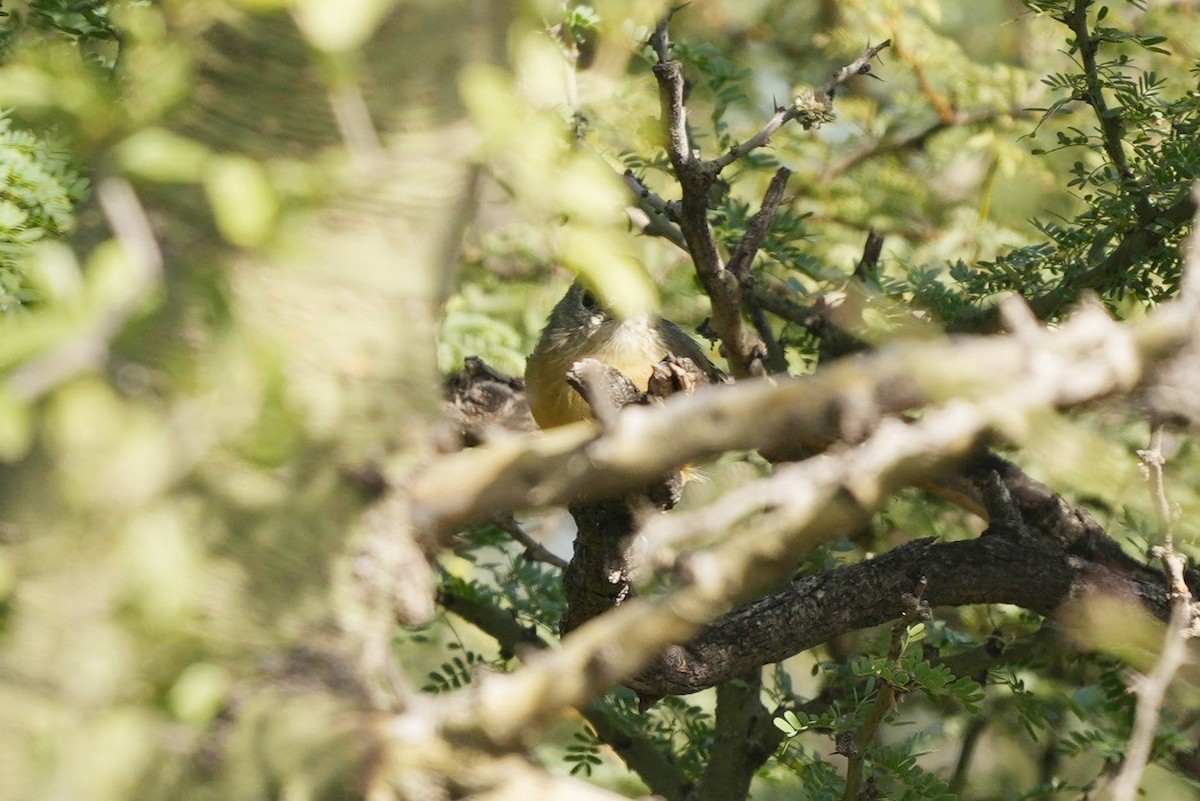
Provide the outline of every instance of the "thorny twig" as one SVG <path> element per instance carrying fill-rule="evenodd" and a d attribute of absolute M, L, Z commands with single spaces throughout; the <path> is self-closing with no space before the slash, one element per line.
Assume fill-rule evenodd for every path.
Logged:
<path fill-rule="evenodd" d="M 844 755 L 848 757 L 846 781 L 842 801 L 857 801 L 868 747 L 885 717 L 894 709 L 897 699 L 897 687 L 889 681 L 880 678 L 878 693 L 865 721 L 854 737 L 849 752 Z M 913 593 L 905 595 L 906 611 L 893 625 L 888 661 L 897 666 L 903 653 L 909 628 L 913 622 L 929 618 L 929 609 L 922 599 L 923 593 L 929 582 L 923 576 L 918 582 Z"/>
<path fill-rule="evenodd" d="M 773 133 L 792 119 L 811 129 L 831 118 L 832 101 L 837 88 L 854 76 L 869 74 L 873 57 L 890 45 L 890 40 L 866 49 L 859 58 L 837 71 L 818 92 L 807 92 L 796 98 L 790 108 L 778 110 L 755 136 L 714 159 L 705 160 L 691 144 L 687 128 L 683 66 L 671 56 L 668 14 L 658 25 L 649 42 L 658 57 L 653 69 L 659 88 L 667 153 L 683 193 L 673 220 L 677 222 L 695 266 L 696 273 L 712 303 L 712 325 L 722 343 L 723 352 L 735 377 L 747 377 L 765 374 L 768 349 L 747 326 L 742 315 L 742 288 L 738 276 L 725 267 L 708 216 L 709 192 L 722 170 L 744 155 L 765 144 Z M 774 217 L 770 195 L 764 201 L 760 222 L 763 238 Z M 757 249 L 749 231 L 739 250 L 739 262 L 751 260 Z M 781 194 L 787 173 L 778 173 L 772 186 Z"/>
<path fill-rule="evenodd" d="M 1166 495 L 1164 476 L 1165 456 L 1162 449 L 1164 434 L 1163 425 L 1158 425 L 1153 430 L 1149 447 L 1139 451 L 1163 537 L 1163 544 L 1152 550 L 1162 562 L 1171 593 L 1172 613 L 1164 636 L 1163 647 L 1158 659 L 1151 671 L 1137 680 L 1134 689 L 1137 699 L 1134 723 L 1127 752 L 1112 786 L 1111 796 L 1114 801 L 1134 801 L 1143 774 L 1148 762 L 1166 692 L 1174 676 L 1186 659 L 1188 639 L 1195 636 L 1196 607 L 1184 578 L 1185 558 L 1175 550 L 1172 530 L 1175 514 Z"/>
<path fill-rule="evenodd" d="M 814 96 L 805 93 L 798 96 L 789 107 L 778 109 L 759 132 L 745 142 L 735 146 L 712 162 L 720 170 L 754 150 L 767 144 L 771 136 L 790 121 L 797 120 L 807 129 L 817 126 L 826 119 L 831 110 L 837 88 L 854 77 L 869 74 L 871 70 L 871 61 L 884 49 L 892 45 L 890 38 L 877 45 L 868 47 L 856 60 L 838 70 Z"/>

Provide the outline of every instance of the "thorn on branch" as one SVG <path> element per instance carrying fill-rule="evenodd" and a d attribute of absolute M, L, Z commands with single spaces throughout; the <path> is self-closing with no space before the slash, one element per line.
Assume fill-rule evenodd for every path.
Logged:
<path fill-rule="evenodd" d="M 887 39 L 877 45 L 870 46 L 854 61 L 837 71 L 822 89 L 822 94 L 830 103 L 833 99 L 837 88 L 850 79 L 858 75 L 869 75 L 872 68 L 870 62 L 884 49 L 892 45 L 892 39 Z"/>
<path fill-rule="evenodd" d="M 464 361 L 464 368 L 448 380 L 445 387 L 448 404 L 446 416 L 439 426 L 438 443 L 440 450 L 447 451 L 479 445 L 487 441 L 498 431 L 521 432 L 534 430 L 536 426 L 530 413 L 524 390 L 524 382 L 498 371 L 476 356 L 468 356 Z"/>
<path fill-rule="evenodd" d="M 671 43 L 669 36 L 669 25 L 675 14 L 686 7 L 691 3 L 685 2 L 671 8 L 657 24 L 654 32 L 649 39 L 650 46 L 654 49 L 660 63 L 670 60 Z"/>
<path fill-rule="evenodd" d="M 858 756 L 859 752 L 855 741 L 856 737 L 854 731 L 845 731 L 840 733 L 836 736 L 835 743 L 834 754 L 850 758 L 854 758 Z"/>

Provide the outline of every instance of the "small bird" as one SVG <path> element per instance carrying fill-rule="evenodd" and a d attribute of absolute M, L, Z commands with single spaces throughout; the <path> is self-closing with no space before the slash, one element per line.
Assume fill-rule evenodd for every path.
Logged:
<path fill-rule="evenodd" d="M 586 401 L 569 385 L 566 376 L 576 362 L 588 358 L 595 359 L 621 372 L 642 391 L 646 390 L 655 366 L 668 356 L 686 357 L 715 384 L 725 381 L 724 375 L 707 357 L 699 345 L 677 325 L 663 318 L 647 315 L 619 319 L 604 308 L 593 293 L 576 281 L 554 308 L 534 350 L 528 359 L 525 372 L 526 392 L 532 416 L 541 428 L 547 429 L 591 418 L 592 412 Z"/>

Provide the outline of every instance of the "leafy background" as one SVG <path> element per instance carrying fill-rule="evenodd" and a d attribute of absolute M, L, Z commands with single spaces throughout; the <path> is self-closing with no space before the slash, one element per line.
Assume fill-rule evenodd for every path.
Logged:
<path fill-rule="evenodd" d="M 471 354 L 518 374 L 548 311 L 574 274 L 588 275 L 621 310 L 653 308 L 694 327 L 708 308 L 678 247 L 631 231 L 620 172 L 630 168 L 654 190 L 673 197 L 645 40 L 662 7 L 643 3 L 233 2 L 29 2 L 6 7 L 0 49 L 0 309 L 2 517 L 0 532 L 0 788 L 9 797 L 342 797 L 371 782 L 370 738 L 354 724 L 322 624 L 348 618 L 345 581 L 368 501 L 355 471 L 382 452 L 403 466 L 427 446 L 442 377 Z M 981 306 L 1007 291 L 1051 298 L 1046 317 L 1056 319 L 1086 284 L 1119 316 L 1133 318 L 1175 292 L 1184 220 L 1145 219 L 1146 203 L 1167 209 L 1198 176 L 1197 11 L 1189 3 L 1117 3 L 1089 9 L 1106 104 L 1119 112 L 1132 181 L 1112 163 L 1069 27 L 1052 17 L 1075 6 L 1067 2 L 711 2 L 693 2 L 674 21 L 697 142 L 710 155 L 755 133 L 771 110 L 885 37 L 895 42 L 872 72 L 836 100 L 837 119 L 815 132 L 789 128 L 738 167 L 711 200 L 720 241 L 736 241 L 777 164 L 795 172 L 777 225 L 754 271 L 807 301 L 858 298 L 858 334 L 873 341 L 977 325 Z M 1124 665 L 1104 641 L 1082 651 L 1048 639 L 1039 619 L 1017 609 L 964 607 L 907 630 L 896 654 L 885 629 L 846 636 L 767 671 L 783 741 L 755 784 L 754 798 L 841 798 L 835 735 L 860 727 L 886 687 L 902 695 L 872 756 L 885 792 L 894 798 L 1083 798 L 1124 751 L 1133 714 Z M 1140 410 L 1106 407 L 1046 421 L 1020 463 L 1088 508 L 1136 554 L 1157 536 L 1135 451 L 1149 436 Z M 500 529 L 467 530 L 436 565 L 441 598 L 509 611 L 538 636 L 552 639 L 562 602 L 556 570 L 527 559 Z M 480 668 L 510 669 L 517 654 L 443 606 L 431 616 L 410 599 L 411 626 L 382 628 L 412 684 L 435 696 L 470 684 Z M 629 692 L 615 690 L 598 703 L 620 736 L 645 736 L 695 778 L 713 747 L 713 693 L 665 700 L 644 715 Z M 809 570 L 858 560 L 911 536 L 970 537 L 979 524 L 912 491 L 896 497 L 867 529 L 810 555 Z M 543 763 L 633 795 L 644 791 L 592 716 L 560 720 L 534 747 Z M 1193 796 L 1194 686 L 1167 708 L 1145 787 L 1152 798 Z M 1167 490 L 1186 520 L 1198 509 L 1194 442 L 1179 439 Z M 794 372 L 811 371 L 821 358 L 816 340 L 794 322 L 772 321 Z M 755 475 L 760 466 L 735 456 L 708 467 L 693 502 Z M 880 267 L 859 284 L 851 280 L 869 229 L 886 235 Z M 123 185 L 133 189 L 161 253 L 141 247 Z M 1093 273 L 1135 229 L 1146 237 L 1134 260 Z M 975 659 L 1000 640 L 1009 656 L 981 672 Z M 933 647 L 955 667 L 952 675 L 922 660 Z M 559 524 L 547 520 L 547 542 L 566 554 Z"/>

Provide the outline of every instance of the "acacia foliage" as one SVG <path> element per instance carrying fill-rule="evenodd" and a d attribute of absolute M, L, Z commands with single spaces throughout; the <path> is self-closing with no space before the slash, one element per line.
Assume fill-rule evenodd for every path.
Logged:
<path fill-rule="evenodd" d="M 48 276 L 36 307 L 9 316 L 0 350 L 3 525 L 0 529 L 0 787 L 15 797 L 444 798 L 508 789 L 520 797 L 585 797 L 583 784 L 520 785 L 534 751 L 552 776 L 570 774 L 627 795 L 738 797 L 720 760 L 758 753 L 756 797 L 844 798 L 853 757 L 864 797 L 1075 798 L 1098 787 L 1126 756 L 1135 709 L 1122 657 L 1145 669 L 1128 641 L 1062 642 L 1036 614 L 1005 607 L 939 609 L 931 620 L 847 635 L 717 691 L 725 710 L 756 699 L 769 713 L 751 735 L 724 730 L 711 694 L 663 699 L 646 711 L 628 690 L 613 689 L 524 740 L 482 746 L 494 722 L 468 705 L 483 675 L 519 669 L 530 650 L 553 642 L 563 603 L 557 567 L 528 559 L 505 526 L 482 526 L 436 542 L 405 514 L 403 488 L 424 471 L 440 376 L 474 353 L 515 374 L 567 272 L 588 275 L 622 311 L 661 306 L 680 321 L 699 322 L 708 306 L 671 237 L 630 231 L 623 168 L 668 200 L 679 196 L 664 147 L 649 37 L 666 8 L 644 3 L 292 2 L 71 3 L 35 2 L 11 29 L 0 99 L 41 141 L 62 138 L 97 189 L 84 207 L 76 174 L 44 146 L 31 160 L 54 179 L 61 225 L 40 221 L 40 239 L 67 234 L 73 214 L 85 222 L 70 249 L 34 248 L 18 275 Z M 847 2 L 695 3 L 674 16 L 671 30 L 688 79 L 693 141 L 710 157 L 753 135 L 771 113 L 883 38 L 894 42 L 871 72 L 842 89 L 819 130 L 785 128 L 714 183 L 707 216 L 726 249 L 741 238 L 777 165 L 795 174 L 752 274 L 807 310 L 842 306 L 833 323 L 861 344 L 996 327 L 996 293 L 1017 289 L 1051 322 L 1090 288 L 1119 316 L 1135 318 L 1179 289 L 1179 246 L 1191 215 L 1185 191 L 1196 176 L 1195 18 L 1184 5 Z M 1147 437 L 1139 409 L 1043 418 L 1017 459 L 1074 500 L 1083 500 L 1132 554 L 1159 535 L 1134 454 Z M 919 494 L 901 493 L 865 526 L 810 552 L 799 570 L 809 574 L 862 560 L 909 536 L 974 537 L 978 521 Z M 1195 731 L 1186 690 L 1165 709 L 1153 745 L 1158 793 L 1187 793 Z M 796 374 L 837 354 L 789 305 L 768 310 L 761 330 Z M 751 456 L 714 464 L 695 504 L 769 469 Z M 1183 467 L 1171 474 L 1168 496 L 1188 514 L 1197 508 L 1197 477 Z M 869 229 L 885 235 L 883 258 L 858 266 Z"/>
<path fill-rule="evenodd" d="M 804 311 L 850 298 L 831 319 L 856 337 L 874 343 L 942 331 L 995 331 L 997 297 L 1018 291 L 1043 322 L 1057 321 L 1091 291 L 1118 317 L 1137 317 L 1179 292 L 1180 248 L 1196 209 L 1190 192 L 1197 170 L 1195 61 L 1172 29 L 1192 29 L 1163 9 L 1061 2 L 963 8 L 931 3 L 828 4 L 819 10 L 772 4 L 752 12 L 723 7 L 683 10 L 672 19 L 676 56 L 685 66 L 690 141 L 709 159 L 752 138 L 775 110 L 884 37 L 895 41 L 872 70 L 883 82 L 856 81 L 834 101 L 836 117 L 815 133 L 784 127 L 715 184 L 707 207 L 716 238 L 730 252 L 744 236 L 771 176 L 780 165 L 793 171 L 784 202 L 751 272 L 758 286 L 785 287 L 801 310 L 762 305 L 768 338 L 776 337 L 794 373 L 834 355 Z M 919 677 L 931 668 L 917 656 L 889 657 L 878 632 L 827 645 L 793 667 L 818 679 L 776 671 L 768 681 L 769 710 L 816 707 L 821 714 L 786 713 L 778 722 L 786 740 L 761 773 L 763 798 L 798 782 L 807 798 L 842 798 L 847 785 L 827 753 L 839 736 L 862 731 L 887 686 L 905 698 L 902 709 L 887 708 L 886 724 L 919 721 L 915 729 L 889 728 L 867 757 L 884 792 L 907 798 L 989 797 L 989 783 L 1026 797 L 1067 798 L 1104 786 L 1124 755 L 1135 711 L 1127 687 L 1111 680 L 1123 668 L 1108 655 L 1062 653 L 1045 662 L 1024 648 L 1044 639 L 1043 620 L 1019 609 L 950 611 L 920 631 L 926 653 L 977 665 L 972 655 L 1014 647 L 1014 659 L 993 659 L 991 669 L 925 685 Z M 614 23 L 588 7 L 574 9 L 552 30 L 577 86 L 563 97 L 579 151 L 600 155 L 670 203 L 680 191 L 663 145 L 653 67 L 660 57 L 649 44 L 637 51 L 616 92 L 592 70 Z M 1159 523 L 1138 476 L 1136 456 L 1147 422 L 1134 413 L 1111 418 L 1084 416 L 1050 423 L 1018 460 L 1076 497 L 1088 498 L 1108 529 L 1135 553 L 1157 538 Z M 518 363 L 541 317 L 507 312 L 507 288 L 488 277 L 489 270 L 540 273 L 541 262 L 562 260 L 618 297 L 630 291 L 608 269 L 579 262 L 560 242 L 523 229 L 527 217 L 476 227 L 468 254 L 479 262 L 444 317 L 443 365 L 460 358 L 459 341 L 505 366 Z M 671 751 L 689 781 L 703 784 L 719 731 L 708 700 L 627 715 L 631 700 L 617 693 L 606 700 L 625 737 L 646 737 Z M 867 529 L 812 554 L 810 571 L 853 562 L 915 531 L 950 539 L 973 535 L 973 523 L 923 497 L 900 496 Z M 704 317 L 692 277 L 666 232 L 651 225 L 638 255 L 663 277 L 663 304 L 674 316 Z M 523 588 L 499 593 L 485 581 L 454 590 L 510 609 L 530 629 L 547 630 L 536 595 Z M 1173 748 L 1190 749 L 1189 725 L 1168 709 L 1152 752 L 1167 765 Z M 565 756 L 574 773 L 597 773 L 603 740 L 587 727 Z M 510 164 L 528 157 L 520 142 L 508 141 L 494 169 L 507 180 Z M 863 260 L 863 245 L 872 229 L 887 238 L 882 259 Z M 1180 474 L 1171 496 L 1186 507 L 1192 503 L 1191 479 Z M 493 313 L 469 335 L 459 327 L 483 307 Z M 488 543 L 496 531 L 481 528 L 469 542 Z M 980 761 L 974 749 L 984 740 L 994 758 Z M 642 43 L 653 27 L 646 24 L 630 37 Z M 538 292 L 546 309 L 553 291 Z"/>

